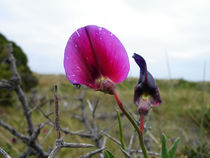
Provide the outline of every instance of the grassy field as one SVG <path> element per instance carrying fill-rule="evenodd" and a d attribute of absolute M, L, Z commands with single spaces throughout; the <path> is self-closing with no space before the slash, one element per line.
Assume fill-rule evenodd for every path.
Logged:
<path fill-rule="evenodd" d="M 163 102 L 159 107 L 153 108 L 148 118 L 149 120 L 147 125 L 152 127 L 145 135 L 146 139 L 151 150 L 155 152 L 160 152 L 160 142 L 161 134 L 164 132 L 169 139 L 169 146 L 175 138 L 180 137 L 181 141 L 179 145 L 177 157 L 198 157 L 200 142 L 203 142 L 204 157 L 210 157 L 208 152 L 210 148 L 210 83 L 194 82 L 188 82 L 184 80 L 157 80 Z M 43 75 L 35 74 L 39 79 L 39 85 L 36 89 L 39 97 L 44 96 L 43 101 L 54 97 L 53 86 L 57 83 L 59 96 L 65 97 L 65 100 L 60 101 L 61 125 L 63 127 L 68 128 L 74 131 L 85 130 L 84 126 L 80 121 L 76 120 L 71 117 L 73 113 L 78 114 L 78 106 L 79 102 L 74 98 L 79 96 L 81 92 L 81 89 L 75 89 L 63 75 Z M 14 106 L 6 106 L 0 105 L 0 115 L 2 120 L 3 120 L 21 132 L 26 133 L 26 122 L 19 102 L 15 102 Z M 117 107 L 113 96 L 105 94 L 101 92 L 96 92 L 87 88 L 85 91 L 85 104 L 87 104 L 87 100 L 93 101 L 99 98 L 99 105 L 96 113 L 97 115 L 106 114 L 113 112 L 117 109 Z M 137 81 L 135 78 L 129 78 L 125 81 L 117 86 L 120 98 L 128 110 L 134 114 L 134 117 L 138 118 L 136 111 L 136 107 L 133 103 L 133 89 Z M 17 143 L 12 142 L 13 136 L 1 127 L 0 128 L 0 146 L 3 147 L 12 157 L 19 155 L 23 152 L 25 146 L 19 139 Z M 46 124 L 39 137 L 39 143 L 41 143 L 46 151 L 53 146 L 55 139 L 55 131 L 53 130 L 45 141 L 46 131 L 49 131 L 51 127 Z M 96 120 L 101 129 L 108 127 L 113 124 L 116 125 L 108 131 L 108 133 L 119 140 L 119 133 L 117 121 L 110 119 L 103 120 Z M 62 149 L 58 155 L 63 158 L 76 157 L 94 149 Z M 128 145 L 133 129 L 128 123 L 127 119 L 123 117 L 122 120 L 126 144 Z M 113 152 L 116 157 L 122 157 L 122 153 L 117 145 L 108 139 L 106 148 Z M 91 140 L 82 138 L 77 136 L 66 135 L 62 134 L 66 142 L 80 142 L 93 143 Z M 32 116 L 36 126 L 37 125 L 46 120 L 40 113 L 39 111 L 34 111 Z M 44 111 L 53 111 L 54 105 L 52 103 L 42 107 Z M 87 106 L 86 112 L 90 115 L 90 111 Z M 135 145 L 137 148 L 138 143 L 136 137 L 135 141 Z M 201 126 L 201 118 L 203 118 L 203 126 Z M 30 98 L 31 92 L 26 94 Z"/>

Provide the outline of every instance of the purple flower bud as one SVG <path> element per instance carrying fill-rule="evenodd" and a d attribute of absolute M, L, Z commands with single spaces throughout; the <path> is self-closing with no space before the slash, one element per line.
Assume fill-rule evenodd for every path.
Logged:
<path fill-rule="evenodd" d="M 158 87 L 155 82 L 154 78 L 152 76 L 147 70 L 147 66 L 145 61 L 144 58 L 139 55 L 135 53 L 134 52 L 133 58 L 140 68 L 140 77 L 138 82 L 135 87 L 134 92 L 134 102 L 138 107 L 138 112 L 141 114 L 146 115 L 148 112 L 150 108 L 151 104 L 155 106 L 157 106 L 162 102 L 161 99 Z"/>
<path fill-rule="evenodd" d="M 12 143 L 15 143 L 13 144 L 17 143 L 17 140 L 14 136 L 12 139 Z"/>

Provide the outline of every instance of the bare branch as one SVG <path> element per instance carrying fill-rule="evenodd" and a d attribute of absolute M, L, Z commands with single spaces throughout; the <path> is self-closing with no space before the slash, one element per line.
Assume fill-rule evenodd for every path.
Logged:
<path fill-rule="evenodd" d="M 0 146 L 0 153 L 2 153 L 2 155 L 6 158 L 11 158 L 7 152 L 5 152 Z"/>
<path fill-rule="evenodd" d="M 49 158 L 54 158 L 57 152 L 62 148 L 86 148 L 93 147 L 95 146 L 91 144 L 79 143 L 68 143 L 64 142 L 63 138 L 59 138 L 61 139 L 57 139 L 56 142 L 56 143 L 53 149 L 48 157 Z"/>
<path fill-rule="evenodd" d="M 53 131 L 54 127 L 51 127 L 50 129 L 40 144 L 43 144 L 52 131 Z"/>
<path fill-rule="evenodd" d="M 40 131 L 44 126 L 47 122 L 43 122 L 45 123 L 41 123 L 35 131 L 34 129 L 33 135 L 32 133 L 30 141 L 35 141 L 38 137 L 38 136 L 40 133 Z"/>
<path fill-rule="evenodd" d="M 13 90 L 14 88 L 7 80 L 1 79 L 0 80 L 0 88 L 1 88 L 9 90 Z"/>
<path fill-rule="evenodd" d="M 89 100 L 88 98 L 87 101 L 90 111 L 93 112 L 93 107 L 90 101 Z"/>
<path fill-rule="evenodd" d="M 132 154 L 135 153 L 142 153 L 142 150 L 136 150 L 138 151 L 134 150 L 132 150 L 128 151 Z M 149 151 L 148 152 L 149 155 L 160 156 L 160 154 L 158 153 L 153 152 Z"/>
<path fill-rule="evenodd" d="M 93 135 L 91 134 L 86 133 L 88 134 L 85 133 L 81 133 L 84 131 L 80 131 L 74 132 L 76 131 L 70 131 L 69 129 L 65 128 L 61 128 L 61 131 L 65 133 L 65 134 L 76 135 L 81 136 L 79 137 L 83 137 L 86 138 L 84 137 L 89 138 Z"/>
<path fill-rule="evenodd" d="M 104 151 L 106 143 L 106 139 L 105 137 L 101 148 L 95 150 L 87 153 L 86 154 L 79 157 L 80 158 L 89 158 L 94 155 L 98 153 L 99 153 L 103 154 L 101 155 L 99 155 L 103 157 L 103 155 L 104 154 L 100 152 L 103 152 Z"/>
<path fill-rule="evenodd" d="M 128 148 L 128 150 L 132 149 L 133 144 L 136 132 L 135 128 L 131 136 Z"/>
<path fill-rule="evenodd" d="M 130 154 L 126 151 L 121 148 L 120 148 L 122 152 L 126 155 L 127 158 L 131 158 Z"/>
<path fill-rule="evenodd" d="M 101 146 L 101 148 L 105 148 L 106 144 L 106 142 L 107 138 L 105 137 Z M 104 152 L 102 150 L 100 153 L 100 157 L 103 158 L 104 158 Z"/>
<path fill-rule="evenodd" d="M 60 150 L 62 145 L 64 141 L 63 142 L 63 138 L 59 139 L 56 139 L 56 142 L 53 148 L 48 157 L 49 158 L 55 158 L 56 153 Z"/>
<path fill-rule="evenodd" d="M 60 149 L 65 147 L 66 148 L 85 148 L 92 147 L 95 145 L 80 143 L 68 143 L 64 142 L 63 138 L 59 138 L 61 137 L 60 130 L 61 129 L 60 126 L 59 114 L 58 97 L 57 90 L 57 86 L 56 84 L 54 88 L 55 92 L 54 90 L 55 104 L 55 124 L 52 124 L 55 126 L 56 130 L 56 142 L 51 152 L 50 153 L 48 158 L 54 158 L 56 154 Z M 50 120 L 49 118 L 50 122 L 53 122 Z"/>
<path fill-rule="evenodd" d="M 16 61 L 13 55 L 13 50 L 11 42 L 10 44 L 7 44 L 8 60 L 10 68 L 12 72 L 12 76 L 9 82 L 14 88 L 20 101 L 23 108 L 25 117 L 27 121 L 28 127 L 28 133 L 31 135 L 33 133 L 33 129 L 34 129 L 30 113 L 27 111 L 30 111 L 26 97 L 21 87 L 20 88 L 20 83 L 21 79 L 19 74 L 18 73 L 16 66 Z"/>
<path fill-rule="evenodd" d="M 111 140 L 117 144 L 121 146 L 121 143 L 115 138 L 111 136 L 107 133 L 104 132 L 105 137 L 106 136 Z"/>
<path fill-rule="evenodd" d="M 108 113 L 110 114 L 105 114 L 97 115 L 96 118 L 99 119 L 116 119 L 117 117 L 116 113 Z M 123 114 L 124 113 L 120 112 L 120 115 L 123 116 Z"/>
<path fill-rule="evenodd" d="M 95 146 L 91 144 L 79 143 L 70 143 L 64 142 L 62 145 L 62 147 L 69 148 L 86 148 L 93 147 Z"/>
<path fill-rule="evenodd" d="M 60 139 L 61 136 L 60 131 L 60 127 L 59 112 L 58 98 L 57 91 L 57 85 L 54 86 L 54 91 L 55 105 L 55 122 L 56 134 L 56 138 L 59 139 Z"/>
<path fill-rule="evenodd" d="M 27 137 L 21 133 L 20 133 L 12 127 L 10 126 L 0 119 L 0 125 L 10 132 L 10 133 L 19 138 L 24 142 L 27 143 L 29 141 L 29 137 Z"/>
<path fill-rule="evenodd" d="M 81 116 L 74 114 L 73 113 L 72 118 L 76 119 L 80 121 L 83 121 L 83 118 Z"/>
<path fill-rule="evenodd" d="M 89 152 L 84 155 L 79 157 L 80 158 L 89 158 L 94 155 L 98 153 L 99 153 L 105 149 L 105 147 L 103 148 L 97 149 L 93 151 Z"/>
<path fill-rule="evenodd" d="M 32 121 L 31 114 L 28 102 L 25 94 L 22 89 L 20 85 L 21 79 L 16 66 L 16 61 L 13 55 L 13 51 L 12 44 L 7 44 L 7 51 L 8 55 L 7 59 L 12 75 L 11 79 L 7 81 L 3 80 L 0 80 L 0 88 L 6 88 L 6 87 L 11 90 L 15 90 L 16 93 L 20 102 L 21 102 L 22 107 L 27 124 L 28 128 L 28 132 L 29 136 L 24 135 L 16 130 L 12 127 L 7 124 L 0 119 L 0 125 L 10 132 L 12 134 L 22 140 L 28 147 L 26 151 L 19 157 L 23 158 L 27 157 L 27 156 L 32 154 L 38 156 L 36 157 L 45 158 L 49 155 L 46 153 L 45 153 L 40 145 L 36 143 L 36 141 L 40 132 L 40 130 L 44 125 L 46 123 L 41 124 L 36 130 L 34 130 L 34 126 Z"/>
<path fill-rule="evenodd" d="M 32 154 L 32 149 L 29 147 L 23 152 L 24 153 L 17 158 L 28 158 L 26 157 L 30 156 L 31 152 Z"/>
<path fill-rule="evenodd" d="M 99 99 L 97 99 L 94 106 L 92 114 L 92 117 L 95 118 L 95 113 L 97 108 L 99 104 Z"/>

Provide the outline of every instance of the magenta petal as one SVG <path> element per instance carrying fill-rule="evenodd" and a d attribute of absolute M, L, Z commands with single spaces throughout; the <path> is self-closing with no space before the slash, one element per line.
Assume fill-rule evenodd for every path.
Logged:
<path fill-rule="evenodd" d="M 118 38 L 113 34 L 109 31 L 104 28 L 103 28 L 96 26 L 91 25 L 86 27 L 96 56 L 97 62 L 99 64 L 99 68 L 102 75 L 102 76 L 110 78 L 113 82 L 117 83 L 121 82 L 127 77 L 129 70 L 130 66 L 129 65 L 129 61 L 128 56 L 124 47 Z"/>
<path fill-rule="evenodd" d="M 94 83 L 96 78 L 100 76 L 97 64 L 90 44 L 89 39 L 86 32 L 84 28 L 80 28 L 80 29 L 73 33 L 69 39 L 65 49 L 64 61 L 64 65 L 66 73 L 67 78 L 74 84 L 83 84 L 95 89 L 99 88 L 98 87 L 94 87 Z"/>
<path fill-rule="evenodd" d="M 64 65 L 66 73 L 67 78 L 74 84 L 83 84 L 88 86 L 94 89 L 99 89 L 99 84 L 96 84 L 96 80 L 101 77 L 107 77 L 113 81 L 113 82 L 118 83 L 124 80 L 127 76 L 129 69 L 129 62 L 127 54 L 124 47 L 118 39 L 112 33 L 107 30 L 103 28 L 99 28 L 98 26 L 91 25 L 89 26 L 83 27 L 74 32 L 69 39 L 65 49 L 64 61 Z"/>

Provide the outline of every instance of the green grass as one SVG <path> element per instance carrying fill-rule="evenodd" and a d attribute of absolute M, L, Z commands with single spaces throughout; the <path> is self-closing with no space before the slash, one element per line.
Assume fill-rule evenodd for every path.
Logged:
<path fill-rule="evenodd" d="M 156 152 L 160 152 L 160 144 L 161 134 L 164 132 L 169 140 L 169 146 L 177 136 L 181 138 L 178 148 L 179 157 L 183 154 L 183 150 L 186 146 L 189 148 L 196 149 L 200 144 L 200 132 L 201 110 L 203 102 L 206 108 L 204 118 L 204 132 L 203 139 L 206 143 L 210 143 L 210 96 L 210 83 L 205 83 L 205 93 L 203 90 L 203 83 L 199 82 L 190 82 L 180 79 L 182 80 L 157 80 L 163 102 L 160 106 L 152 109 L 150 119 L 148 125 L 152 127 L 151 131 L 144 136 L 149 140 L 152 150 Z M 37 88 L 37 92 L 45 97 L 45 100 L 53 97 L 53 87 L 56 83 L 58 86 L 58 92 L 59 96 L 66 96 L 66 100 L 60 102 L 61 124 L 62 127 L 67 127 L 74 131 L 85 129 L 82 123 L 70 117 L 72 113 L 78 113 L 76 107 L 80 103 L 73 98 L 79 95 L 81 90 L 74 88 L 63 75 L 43 75 L 35 74 L 39 79 L 39 85 Z M 16 129 L 26 134 L 26 122 L 19 102 L 17 102 L 12 106 L 5 107 L 1 104 L 0 108 L 0 114 L 2 119 Z M 125 81 L 117 86 L 120 98 L 127 108 L 133 113 L 136 118 L 138 118 L 136 106 L 133 103 L 133 89 L 138 80 L 134 78 L 129 78 Z M 98 108 L 96 114 L 100 114 L 114 112 L 117 107 L 113 96 L 87 89 L 86 92 L 86 100 L 89 99 L 91 101 L 97 98 L 100 99 Z M 4 148 L 12 157 L 19 155 L 24 150 L 25 146 L 20 140 L 14 145 L 11 140 L 14 137 L 0 126 L 0 146 Z M 59 153 L 60 157 L 67 158 L 70 156 L 74 158 L 93 149 L 62 149 Z M 123 117 L 122 122 L 124 133 L 125 142 L 128 146 L 130 136 L 134 129 L 128 123 L 127 119 Z M 62 134 L 66 142 L 79 142 L 94 143 L 88 139 L 83 139 L 77 136 L 71 136 Z M 108 139 L 107 144 L 107 149 L 111 151 L 115 155 L 123 156 L 118 146 Z M 52 147 L 55 141 L 55 132 L 54 130 L 43 144 L 43 146 L 46 151 L 51 147 Z M 37 111 L 34 111 L 32 116 L 35 125 L 47 120 Z M 116 125 L 108 133 L 119 139 L 119 130 L 116 120 Z M 103 121 L 97 121 L 101 128 L 107 127 L 114 122 L 112 120 L 108 119 Z M 48 107 L 44 105 L 43 109 L 46 110 L 53 111 L 54 104 L 50 104 Z M 39 142 L 42 142 L 46 134 L 45 135 L 42 130 L 39 138 Z M 48 131 L 51 126 L 46 125 L 45 129 Z M 137 139 L 136 137 L 135 146 L 137 145 Z M 90 113 L 87 106 L 87 113 Z M 29 97 L 30 93 L 27 94 Z"/>

